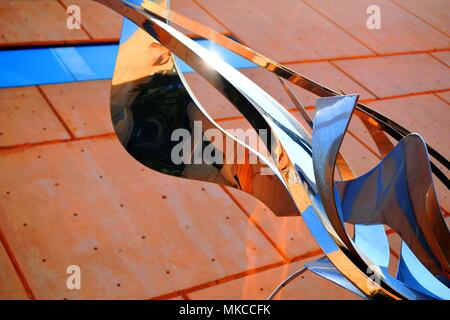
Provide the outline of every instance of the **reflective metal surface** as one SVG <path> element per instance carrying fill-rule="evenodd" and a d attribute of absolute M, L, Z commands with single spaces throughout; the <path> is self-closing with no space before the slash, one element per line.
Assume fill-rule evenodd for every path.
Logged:
<path fill-rule="evenodd" d="M 340 95 L 233 41 L 199 24 L 160 6 L 146 1 L 140 6 L 121 0 L 96 0 L 131 20 L 139 27 L 128 39 L 122 38 L 115 70 L 111 95 L 111 109 L 114 128 L 125 149 L 138 161 L 155 170 L 170 175 L 216 183 L 236 188 L 253 195 L 264 203 L 279 216 L 301 214 L 314 237 L 326 255 L 325 259 L 309 266 L 312 271 L 352 291 L 370 298 L 411 299 L 448 298 L 449 260 L 449 231 L 442 217 L 432 182 L 431 170 L 448 186 L 448 178 L 429 159 L 426 145 L 421 138 L 369 108 L 360 104 L 356 95 Z M 312 137 L 276 100 L 237 70 L 169 25 L 165 19 L 217 43 L 269 70 L 281 77 L 320 96 L 333 96 L 317 100 L 315 119 L 302 112 L 307 123 L 314 125 Z M 238 109 L 255 130 L 266 130 L 265 150 L 256 150 L 251 144 L 231 136 L 208 115 L 207 107 L 201 106 L 177 69 L 172 53 L 176 55 L 204 78 Z M 377 167 L 361 177 L 356 177 L 339 151 L 348 124 L 353 113 L 361 117 L 384 157 Z M 387 271 L 389 249 L 383 224 L 396 230 L 405 242 L 397 276 L 391 276 Z M 435 150 L 427 148 L 436 160 L 449 169 L 448 161 Z M 355 225 L 355 236 L 351 238 L 344 226 L 345 222 Z M 346 181 L 335 181 L 335 166 Z M 394 149 L 387 134 L 401 141 Z M 244 153 L 243 162 L 236 158 L 240 149 Z M 416 273 L 421 267 L 426 271 Z"/>

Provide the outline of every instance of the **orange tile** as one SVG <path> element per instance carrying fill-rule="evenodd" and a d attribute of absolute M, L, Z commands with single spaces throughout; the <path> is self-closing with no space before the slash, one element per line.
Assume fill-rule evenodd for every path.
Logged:
<path fill-rule="evenodd" d="M 0 245 L 0 300 L 15 299 L 29 299 L 29 298 L 22 284 L 6 251 L 1 243 Z"/>
<path fill-rule="evenodd" d="M 388 0 L 380 0 L 375 3 L 371 0 L 342 0 L 338 1 L 318 0 L 306 0 L 305 2 L 333 21 L 340 27 L 364 43 L 370 48 L 378 53 L 385 53 L 419 51 L 446 48 L 449 46 L 448 38 L 440 32 L 435 29 Z M 366 22 L 369 17 L 366 11 L 369 6 L 374 4 L 380 6 L 381 20 L 381 29 L 377 30 L 370 30 L 367 26 Z"/>
<path fill-rule="evenodd" d="M 100 81 L 78 82 L 55 85 L 47 85 L 41 87 L 50 102 L 73 134 L 77 137 L 96 135 L 113 132 L 112 122 L 110 116 L 110 93 L 111 81 Z"/>
<path fill-rule="evenodd" d="M 24 87 L 18 88 L 0 89 L 0 108 L 1 112 L 0 121 L 0 146 L 10 146 L 19 144 L 34 143 L 52 140 L 64 139 L 68 139 L 69 135 L 64 128 L 47 103 L 35 87 Z"/>
<path fill-rule="evenodd" d="M 226 34 L 230 32 L 221 25 L 211 16 L 201 8 L 192 0 L 171 0 L 170 3 L 170 8 L 174 11 L 198 22 L 218 32 Z M 198 37 L 197 35 L 187 30 L 177 27 L 177 29 L 182 30 L 186 34 L 191 37 Z"/>
<path fill-rule="evenodd" d="M 443 51 L 441 52 L 435 52 L 431 53 L 432 55 L 440 61 L 447 65 L 447 67 L 450 67 L 450 51 Z"/>
<path fill-rule="evenodd" d="M 450 19 L 450 5 L 448 1 L 444 0 L 430 0 L 426 1 L 418 0 L 394 0 L 392 1 L 410 13 L 416 16 L 444 33 L 448 36 L 450 33 L 450 26 L 448 22 Z"/>
<path fill-rule="evenodd" d="M 363 145 L 351 135 L 347 133 L 344 138 L 340 151 L 345 159 L 353 170 L 357 176 L 359 176 L 366 173 L 375 167 L 381 160 L 375 155 L 367 150 L 367 148 Z"/>
<path fill-rule="evenodd" d="M 322 16 L 300 1 L 281 0 L 276 3 L 270 0 L 250 1 L 233 0 L 229 1 L 199 0 L 198 2 L 202 5 L 248 46 L 280 62 L 354 56 L 369 55 L 373 53 L 356 40 L 338 28 Z"/>
<path fill-rule="evenodd" d="M 129 156 L 114 137 L 97 140 L 55 144 L 28 149 L 23 151 L 0 154 L 0 166 L 5 174 L 0 177 L 0 225 L 37 299 L 120 298 L 151 298 L 280 261 L 280 256 L 219 186 L 169 177 L 144 168 Z M 81 290 L 67 290 L 66 285 L 66 267 L 77 264 L 81 269 Z M 16 169 L 20 162 L 21 171 Z"/>
<path fill-rule="evenodd" d="M 352 60 L 336 61 L 335 64 L 346 72 L 354 79 L 363 85 L 379 97 L 385 97 L 401 95 L 412 93 L 447 89 L 450 82 L 450 72 L 443 64 L 426 54 L 416 54 L 414 55 L 406 55 Z"/>
<path fill-rule="evenodd" d="M 123 17 L 105 6 L 90 0 L 62 0 L 62 2 L 66 8 L 71 5 L 79 5 L 81 12 L 81 25 L 91 38 L 95 41 L 118 41 L 120 37 Z"/>
<path fill-rule="evenodd" d="M 266 300 L 276 287 L 287 277 L 296 271 L 302 268 L 305 263 L 314 259 L 308 259 L 261 272 L 215 286 L 198 291 L 189 293 L 189 297 L 194 300 L 203 299 L 239 299 Z M 325 300 L 338 300 L 361 299 L 354 294 L 316 275 L 307 270 L 305 273 L 291 282 L 279 292 L 275 299 L 290 300 L 312 300 L 316 299 Z"/>
<path fill-rule="evenodd" d="M 82 30 L 68 30 L 66 22 L 68 16 L 64 7 L 58 1 L 52 0 L 37 0 L 33 1 L 25 0 L 11 0 L 0 2 L 0 46 L 41 44 L 85 42 L 89 40 L 88 35 Z"/>
<path fill-rule="evenodd" d="M 359 141 L 359 143 L 365 146 L 370 152 L 372 154 L 376 157 L 381 157 L 382 155 L 377 146 L 374 140 L 370 134 L 368 130 L 360 118 L 355 115 L 353 115 L 350 122 L 348 129 L 347 136 L 351 136 L 355 139 Z M 390 139 L 389 135 L 386 136 Z"/>

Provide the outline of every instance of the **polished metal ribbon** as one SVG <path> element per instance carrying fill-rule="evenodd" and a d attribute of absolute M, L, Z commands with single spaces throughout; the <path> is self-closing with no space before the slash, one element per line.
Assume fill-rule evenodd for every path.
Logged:
<path fill-rule="evenodd" d="M 139 27 L 129 38 L 122 37 L 116 64 L 111 93 L 111 112 L 115 131 L 126 150 L 137 160 L 150 168 L 169 175 L 211 182 L 239 189 L 261 200 L 278 216 L 301 215 L 326 257 L 305 266 L 310 270 L 364 297 L 398 299 L 450 299 L 449 281 L 450 233 L 441 212 L 433 186 L 432 173 L 449 188 L 449 180 L 439 166 L 449 169 L 449 161 L 426 143 L 419 135 L 413 134 L 387 117 L 359 103 L 357 95 L 342 95 L 305 77 L 225 36 L 168 9 L 162 1 L 158 4 L 145 0 L 140 6 L 124 0 L 96 0 L 129 19 Z M 312 135 L 270 95 L 234 68 L 174 28 L 172 24 L 210 40 L 270 71 L 280 78 L 322 97 L 317 100 L 315 118 L 311 119 L 298 100 L 288 91 L 307 123 L 313 126 Z M 174 55 L 190 66 L 235 106 L 256 131 L 264 129 L 267 134 L 265 153 L 231 135 L 209 116 L 207 108 L 201 105 L 179 71 Z M 368 173 L 357 178 L 339 149 L 353 113 L 361 118 L 384 159 Z M 173 153 L 177 146 L 173 139 L 174 132 L 186 132 L 203 137 L 198 141 L 190 141 L 188 151 L 182 154 L 188 160 L 207 151 L 219 162 L 174 162 Z M 398 272 L 395 277 L 388 273 L 389 249 L 385 228 L 392 228 L 403 240 Z M 238 148 L 244 150 L 245 161 L 237 162 L 236 156 Z M 207 129 L 216 129 L 221 134 L 213 138 L 206 135 Z M 354 225 L 354 235 L 350 236 L 345 224 Z M 344 181 L 335 181 L 335 168 L 339 172 Z M 400 141 L 395 148 L 388 136 Z M 431 162 L 428 153 L 436 160 Z"/>

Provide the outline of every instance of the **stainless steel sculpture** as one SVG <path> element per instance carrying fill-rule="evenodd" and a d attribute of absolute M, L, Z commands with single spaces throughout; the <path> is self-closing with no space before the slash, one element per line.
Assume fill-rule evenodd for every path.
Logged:
<path fill-rule="evenodd" d="M 450 233 L 441 212 L 433 186 L 432 173 L 449 188 L 449 180 L 443 171 L 449 169 L 449 161 L 438 152 L 426 144 L 418 134 L 413 134 L 390 119 L 358 102 L 358 95 L 341 95 L 202 25 L 155 3 L 146 0 L 139 6 L 124 0 L 96 0 L 131 20 L 140 28 L 128 39 L 122 39 L 116 64 L 111 95 L 112 120 L 120 141 L 133 157 L 150 168 L 171 175 L 230 186 L 251 194 L 262 201 L 278 216 L 301 215 L 324 253 L 324 258 L 306 265 L 307 269 L 364 297 L 396 299 L 450 299 Z M 315 118 L 311 119 L 306 111 L 299 107 L 303 117 L 313 128 L 312 135 L 272 97 L 234 68 L 174 28 L 172 23 L 223 46 L 280 77 L 321 97 L 317 100 Z M 207 109 L 200 105 L 180 72 L 172 54 L 184 61 L 211 84 L 238 109 L 256 130 L 264 129 L 268 132 L 267 153 L 262 153 L 227 133 L 208 114 Z M 374 169 L 357 178 L 339 151 L 352 114 L 361 118 L 384 158 Z M 185 159 L 207 151 L 221 162 L 174 162 L 173 157 L 173 132 L 182 129 L 195 135 L 196 122 L 201 122 L 201 142 L 190 141 L 188 154 L 182 153 Z M 403 240 L 397 276 L 388 274 L 389 253 L 386 226 L 395 230 Z M 219 130 L 222 137 L 213 139 L 205 137 L 205 130 L 213 128 Z M 235 161 L 238 147 L 245 149 L 245 162 Z M 354 235 L 350 236 L 344 223 L 354 225 Z M 344 180 L 335 182 L 335 167 Z M 400 141 L 395 148 L 388 136 Z M 232 145 L 220 143 L 226 140 L 232 141 Z M 257 162 L 248 161 L 253 156 Z"/>

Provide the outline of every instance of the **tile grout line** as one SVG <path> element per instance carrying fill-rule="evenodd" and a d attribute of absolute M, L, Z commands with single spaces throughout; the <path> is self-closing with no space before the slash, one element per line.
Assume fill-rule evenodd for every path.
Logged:
<path fill-rule="evenodd" d="M 238 207 L 245 215 L 249 220 L 259 231 L 281 256 L 283 259 L 283 261 L 289 261 L 289 259 L 285 252 L 279 248 L 275 242 L 266 232 L 251 216 L 241 203 L 237 200 L 225 186 L 219 185 L 228 196 Z"/>
<path fill-rule="evenodd" d="M 446 62 L 442 60 L 438 57 L 432 54 L 433 53 L 429 53 L 427 54 L 436 60 L 444 65 L 445 67 L 449 68 L 449 66 Z"/>
<path fill-rule="evenodd" d="M 193 0 L 194 3 L 201 9 L 205 12 L 212 18 L 223 28 L 227 31 L 230 36 L 234 38 L 241 44 L 246 45 L 245 41 L 238 35 L 234 32 L 232 31 L 218 18 L 209 10 L 204 6 L 197 1 L 199 0 Z"/>
<path fill-rule="evenodd" d="M 0 241 L 2 244 L 7 254 L 22 285 L 27 295 L 31 300 L 35 300 L 36 298 L 33 293 L 31 288 L 15 256 L 4 234 L 0 228 Z"/>
<path fill-rule="evenodd" d="M 18 145 L 6 146 L 0 146 L 0 155 L 3 151 L 5 153 L 10 152 L 21 151 L 34 148 L 36 147 L 67 143 L 74 142 L 92 140 L 105 139 L 112 138 L 116 138 L 116 134 L 113 132 L 109 132 L 107 133 L 91 136 L 80 137 L 76 137 L 73 139 L 64 139 L 45 141 L 33 143 L 27 143 Z"/>
<path fill-rule="evenodd" d="M 50 100 L 41 87 L 42 86 L 36 86 L 37 89 L 46 102 L 53 112 L 65 130 L 69 135 L 72 140 L 73 138 L 74 140 L 75 136 L 71 131 L 67 124 L 64 121 L 62 117 L 57 111 L 55 107 Z"/>
<path fill-rule="evenodd" d="M 380 160 L 382 159 L 375 150 L 374 150 L 369 146 L 361 139 L 354 134 L 350 129 L 347 129 L 347 133 L 351 136 L 356 140 L 365 148 L 377 158 Z"/>
<path fill-rule="evenodd" d="M 450 36 L 441 30 L 437 27 L 420 17 L 410 10 L 401 5 L 394 0 L 390 0 L 391 4 L 392 3 L 402 10 L 406 12 L 420 21 L 427 25 L 433 29 L 437 31 L 448 38 Z"/>
<path fill-rule="evenodd" d="M 438 95 L 439 94 L 433 93 L 434 96 L 439 99 L 446 103 L 448 105 L 450 105 L 450 102 L 447 101 L 443 98 Z"/>
<path fill-rule="evenodd" d="M 333 61 L 329 61 L 330 64 L 345 75 L 368 92 L 373 96 L 378 99 L 380 97 L 377 95 L 365 85 L 360 82 L 360 81 L 356 79 L 346 71 L 339 66 L 335 63 Z"/>
<path fill-rule="evenodd" d="M 227 28 L 225 24 L 208 10 L 205 6 L 201 5 L 197 0 L 192 0 L 195 5 L 197 6 L 204 12 L 209 16 L 215 21 L 230 34 L 234 34 L 231 30 Z"/>
<path fill-rule="evenodd" d="M 187 293 L 186 292 L 182 292 L 181 295 L 184 300 L 191 300 L 191 299 Z"/>
<path fill-rule="evenodd" d="M 279 62 L 279 63 L 284 65 L 289 64 L 299 64 L 310 63 L 323 62 L 336 61 L 351 60 L 374 59 L 386 57 L 402 56 L 407 55 L 431 54 L 438 52 L 446 52 L 450 51 L 450 48 L 445 48 L 441 49 L 420 50 L 410 51 L 406 51 L 385 53 L 381 53 L 377 55 L 358 55 L 350 56 L 334 57 L 330 57 L 314 59 L 292 60 L 287 60 Z"/>
<path fill-rule="evenodd" d="M 323 256 L 323 251 L 319 249 L 302 255 L 297 256 L 286 261 L 281 261 L 246 270 L 241 272 L 220 278 L 187 288 L 178 290 L 157 296 L 149 298 L 147 300 L 156 300 L 169 299 L 181 295 L 185 295 L 190 298 L 188 294 L 194 292 L 214 287 L 218 285 L 247 277 L 256 274 L 266 271 L 272 270 L 279 267 L 303 260 L 308 258 L 319 257 Z"/>
<path fill-rule="evenodd" d="M 306 1 L 302 0 L 302 4 L 303 3 L 311 9 L 327 20 L 331 23 L 336 27 L 365 47 L 370 50 L 373 54 L 377 56 L 378 52 L 365 43 L 357 37 L 346 30 L 337 23 L 310 4 Z"/>
<path fill-rule="evenodd" d="M 240 272 L 209 281 L 183 289 L 177 290 L 164 294 L 148 298 L 147 300 L 158 300 L 169 299 L 180 295 L 187 294 L 197 291 L 203 290 L 209 288 L 225 283 L 240 279 L 255 274 L 282 266 L 289 262 L 279 261 L 274 263 L 267 265 L 250 269 Z"/>
<path fill-rule="evenodd" d="M 364 103 L 368 103 L 378 101 L 385 101 L 397 99 L 412 97 L 427 95 L 430 95 L 438 93 L 442 93 L 450 91 L 450 87 L 445 89 L 431 90 L 427 91 L 413 92 L 397 95 L 380 97 L 375 99 L 365 99 L 361 101 Z"/>

